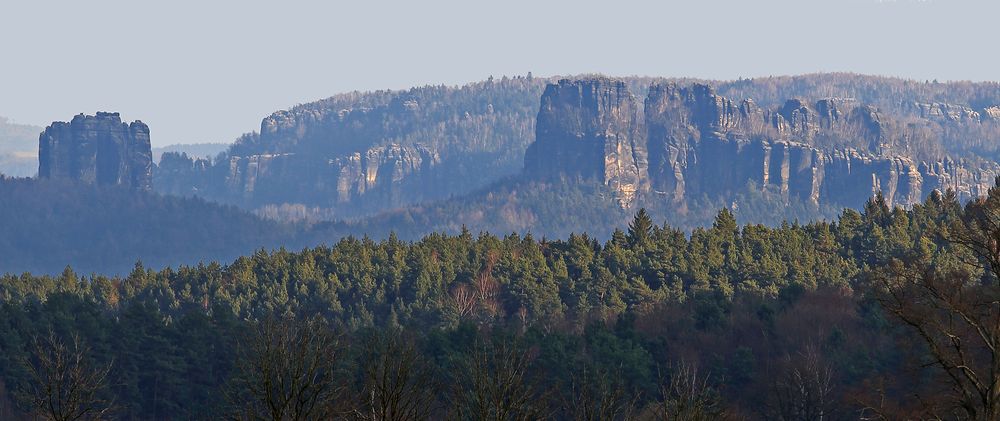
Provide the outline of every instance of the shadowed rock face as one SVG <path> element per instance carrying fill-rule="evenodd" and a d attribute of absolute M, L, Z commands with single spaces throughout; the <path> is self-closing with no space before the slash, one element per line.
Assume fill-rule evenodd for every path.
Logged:
<path fill-rule="evenodd" d="M 208 170 L 165 175 L 163 184 L 156 187 L 167 193 L 184 194 L 191 191 L 190 184 L 199 184 L 197 194 L 252 208 L 273 204 L 292 203 L 326 208 L 341 218 L 355 218 L 425 202 L 446 199 L 482 188 L 504 177 L 515 175 L 521 170 L 524 151 L 533 139 L 538 99 L 545 85 L 541 80 L 504 78 L 459 88 L 429 86 L 410 90 L 344 94 L 274 113 L 262 120 L 259 133 L 243 135 L 220 162 L 213 162 Z"/>
<path fill-rule="evenodd" d="M 947 159 L 937 162 L 916 162 L 907 156 L 893 155 L 890 127 L 876 109 L 849 99 L 823 99 L 812 103 L 794 98 L 774 110 L 762 109 L 751 100 L 737 102 L 717 95 L 710 87 L 696 84 L 687 88 L 669 84 L 651 86 L 641 113 L 623 83 L 601 78 L 581 81 L 564 80 L 548 87 L 543 95 L 536 128 L 536 141 L 525 156 L 525 173 L 541 179 L 562 175 L 596 178 L 608 185 L 621 205 L 627 207 L 637 195 L 649 193 L 676 203 L 698 195 L 724 196 L 751 183 L 778 191 L 783 195 L 815 203 L 858 206 L 879 190 L 891 204 L 916 204 L 933 190 L 953 189 L 964 199 L 984 194 L 998 173 L 996 166 L 975 167 Z M 923 110 L 929 117 L 977 123 L 981 117 L 964 109 L 936 104 Z M 840 143 L 852 147 L 829 147 Z"/>
<path fill-rule="evenodd" d="M 275 113 L 261 121 L 261 142 L 273 149 L 288 152 L 231 156 L 225 181 L 228 191 L 239 194 L 247 201 L 253 201 L 255 196 L 277 198 L 279 202 L 312 197 L 313 202 L 327 206 L 350 205 L 361 200 L 387 207 L 399 206 L 416 200 L 424 191 L 406 191 L 407 187 L 418 184 L 427 189 L 433 188 L 433 182 L 421 178 L 442 162 L 438 150 L 420 143 L 404 145 L 396 143 L 363 147 L 359 142 L 368 137 L 350 132 L 378 124 L 368 121 L 369 110 L 362 109 L 335 113 L 307 110 L 296 113 L 284 111 Z M 308 150 L 317 144 L 323 144 L 323 150 Z M 326 133 L 316 127 L 326 128 Z"/>
<path fill-rule="evenodd" d="M 648 190 L 647 163 L 644 134 L 640 128 L 639 110 L 634 97 L 623 82 L 603 78 L 580 81 L 563 80 L 547 87 L 542 97 L 536 124 L 536 142 L 526 150 L 525 171 L 530 177 L 545 179 L 564 177 L 577 177 L 600 181 L 608 185 L 621 205 L 625 207 L 629 206 L 637 194 Z"/>
<path fill-rule="evenodd" d="M 382 194 L 384 203 L 392 203 L 405 194 L 401 191 L 407 179 L 430 171 L 432 167 L 440 162 L 439 156 L 433 151 L 421 145 L 403 146 L 393 145 L 372 147 L 363 153 L 358 152 L 333 158 L 312 159 L 291 153 L 254 155 L 247 157 L 231 157 L 226 181 L 231 189 L 241 191 L 248 197 L 253 195 L 262 181 L 278 186 L 291 185 L 332 195 L 334 203 L 348 203 L 372 191 Z M 312 177 L 302 177 L 303 169 L 308 169 Z"/>
<path fill-rule="evenodd" d="M 55 122 L 44 130 L 39 139 L 39 178 L 67 178 L 100 185 L 123 185 L 138 190 L 151 190 L 152 156 L 148 126 L 138 120 L 129 124 L 122 122 L 118 113 L 97 112 L 96 116 L 76 115 L 71 122 Z"/>

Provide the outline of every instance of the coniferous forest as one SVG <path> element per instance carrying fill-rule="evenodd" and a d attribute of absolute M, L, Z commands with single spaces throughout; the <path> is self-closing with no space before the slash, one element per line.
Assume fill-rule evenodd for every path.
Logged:
<path fill-rule="evenodd" d="M 711 225 L 687 233 L 652 219 L 640 209 L 625 230 L 616 230 L 606 242 L 582 233 L 556 239 L 462 231 L 459 235 L 432 234 L 415 241 L 346 237 L 328 246 L 293 250 L 260 251 L 233 260 L 151 270 L 138 261 L 126 277 L 79 273 L 69 266 L 58 276 L 4 274 L 0 284 L 0 419 L 39 416 L 49 419 L 464 419 L 699 420 L 732 419 L 824 420 L 857 419 L 995 419 L 1000 410 L 998 301 L 1000 186 L 963 205 L 952 192 L 936 193 L 912 208 L 892 207 L 878 194 L 859 211 L 848 209 L 829 222 L 740 225 L 728 209 L 720 210 Z"/>

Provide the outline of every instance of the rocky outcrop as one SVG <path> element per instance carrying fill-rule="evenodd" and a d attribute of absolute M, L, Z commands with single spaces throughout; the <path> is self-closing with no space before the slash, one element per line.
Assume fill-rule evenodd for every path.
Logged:
<path fill-rule="evenodd" d="M 431 167 L 440 163 L 440 158 L 434 151 L 421 145 L 405 146 L 392 144 L 387 146 L 376 146 L 365 151 L 334 158 L 316 158 L 292 153 L 276 154 L 261 154 L 244 157 L 231 157 L 226 182 L 230 189 L 240 191 L 249 198 L 258 192 L 260 183 L 264 182 L 273 188 L 290 185 L 303 189 L 329 195 L 332 203 L 348 203 L 365 195 L 374 192 L 382 196 L 384 202 L 399 203 L 406 193 L 400 189 L 410 177 L 429 171 Z M 311 177 L 302 177 L 303 172 Z"/>
<path fill-rule="evenodd" d="M 548 86 L 543 94 L 536 124 L 536 142 L 526 150 L 525 171 L 531 177 L 546 179 L 562 177 L 578 177 L 602 182 L 608 186 L 622 206 L 629 206 L 637 194 L 648 189 L 647 161 L 644 135 L 641 131 L 638 105 L 634 97 L 623 82 L 600 78 L 580 81 L 563 80 Z"/>
<path fill-rule="evenodd" d="M 69 122 L 54 122 L 39 136 L 39 177 L 72 179 L 98 185 L 120 185 L 139 190 L 150 190 L 152 177 L 152 156 L 148 126 L 140 121 L 135 121 L 129 124 L 123 123 L 118 113 L 99 112 L 94 116 L 79 114 Z"/>
<path fill-rule="evenodd" d="M 328 109 L 285 111 L 279 111 L 262 120 L 259 143 L 270 150 L 295 152 L 252 154 L 231 157 L 226 182 L 228 190 L 242 195 L 244 200 L 251 201 L 259 197 L 266 197 L 272 202 L 292 201 L 310 197 L 309 202 L 326 206 L 349 205 L 360 200 L 386 207 L 398 206 L 414 201 L 418 196 L 415 191 L 406 191 L 405 187 L 442 162 L 438 150 L 419 143 L 407 145 L 392 143 L 384 145 L 364 146 L 364 142 L 371 142 L 371 137 L 361 132 L 376 125 L 371 109 L 363 108 L 332 111 Z"/>
<path fill-rule="evenodd" d="M 389 196 L 396 196 L 400 193 L 398 189 L 406 178 L 414 174 L 429 171 L 430 167 L 440 163 L 440 158 L 434 151 L 421 145 L 406 147 L 394 144 L 372 148 L 363 153 L 354 153 L 347 157 L 330 160 L 329 164 L 333 166 L 337 182 L 337 201 L 345 203 L 374 189 L 381 187 Z"/>
<path fill-rule="evenodd" d="M 752 184 L 779 192 L 787 197 L 818 204 L 858 206 L 879 190 L 891 204 L 909 205 L 921 201 L 930 191 L 952 189 L 964 198 L 984 194 L 998 173 L 997 166 L 978 167 L 948 159 L 929 163 L 894 154 L 891 127 L 877 109 L 850 99 L 790 100 L 774 110 L 763 109 L 750 100 L 734 101 L 716 94 L 709 86 L 696 84 L 687 88 L 666 84 L 651 86 L 640 113 L 623 83 L 604 79 L 560 82 L 549 86 L 541 101 L 535 141 L 525 158 L 525 174 L 536 179 L 564 175 L 596 178 L 607 184 L 623 206 L 627 206 L 639 195 L 649 192 L 651 197 L 676 202 L 701 195 L 724 196 Z M 980 115 L 970 109 L 932 104 L 922 109 L 929 117 L 979 123 Z"/>
<path fill-rule="evenodd" d="M 539 96 L 546 85 L 542 82 L 524 78 L 504 78 L 458 88 L 431 86 L 401 91 L 354 92 L 276 112 L 262 119 L 259 132 L 242 136 L 228 151 L 226 159 L 212 164 L 210 170 L 190 175 L 163 172 L 165 193 L 181 193 L 194 190 L 183 185 L 200 184 L 196 194 L 253 209 L 270 204 L 287 203 L 326 208 L 339 218 L 355 218 L 428 201 L 441 200 L 465 194 L 521 171 L 525 149 L 532 143 Z"/>
<path fill-rule="evenodd" d="M 982 117 L 984 121 L 1000 122 L 1000 106 L 993 106 L 985 109 Z"/>
<path fill-rule="evenodd" d="M 980 113 L 969 107 L 959 105 L 938 103 L 917 103 L 915 105 L 921 118 L 947 121 L 957 123 L 967 124 L 973 122 L 979 122 L 981 118 Z"/>

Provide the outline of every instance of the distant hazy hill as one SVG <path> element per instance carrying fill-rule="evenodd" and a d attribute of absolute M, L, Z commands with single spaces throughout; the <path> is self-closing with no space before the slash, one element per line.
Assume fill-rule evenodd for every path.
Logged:
<path fill-rule="evenodd" d="M 353 92 L 279 111 L 262 120 L 260 132 L 241 136 L 218 161 L 173 158 L 161 167 L 153 186 L 159 192 L 199 196 L 280 217 L 282 209 L 302 210 L 331 219 L 400 221 L 372 229 L 422 232 L 468 222 L 492 229 L 568 230 L 588 210 L 572 206 L 557 213 L 545 211 L 541 192 L 524 191 L 541 185 L 597 181 L 607 187 L 593 196 L 625 205 L 619 221 L 640 205 L 662 210 L 654 215 L 681 226 L 699 223 L 723 206 L 738 210 L 737 216 L 748 222 L 820 217 L 842 206 L 858 206 L 876 189 L 885 191 L 891 202 L 909 205 L 936 188 L 954 188 L 967 198 L 990 186 L 1000 158 L 1000 83 L 938 83 L 849 74 L 811 75 L 718 81 L 688 79 L 571 77 L 571 81 L 605 80 L 599 83 L 570 83 L 546 100 L 542 95 L 558 85 L 558 78 L 504 77 L 455 87 L 428 86 L 396 91 Z M 773 209 L 763 209 L 747 201 L 749 197 L 770 197 Z M 533 210 L 529 213 L 511 213 L 514 208 Z M 541 213 L 564 219 L 555 222 Z"/>
<path fill-rule="evenodd" d="M 37 154 L 38 144 L 38 138 L 43 128 L 28 125 L 16 124 L 4 117 L 0 117 L 0 173 L 11 176 L 24 177 L 35 175 L 38 168 Z"/>
<path fill-rule="evenodd" d="M 101 187 L 63 180 L 0 179 L 0 269 L 0 273 L 30 271 L 37 273 L 56 273 L 68 264 L 82 272 L 127 273 L 138 259 L 153 267 L 217 260 L 225 261 L 263 247 L 270 248 L 282 245 L 297 246 L 296 234 L 291 228 L 258 218 L 233 206 L 223 206 L 199 199 L 170 197 L 113 186 Z"/>
<path fill-rule="evenodd" d="M 169 152 L 182 153 L 192 158 L 214 158 L 219 154 L 226 151 L 230 146 L 230 144 L 222 143 L 200 143 L 196 144 L 177 144 L 160 147 L 155 147 L 152 149 L 154 162 L 159 164 L 162 154 Z"/>

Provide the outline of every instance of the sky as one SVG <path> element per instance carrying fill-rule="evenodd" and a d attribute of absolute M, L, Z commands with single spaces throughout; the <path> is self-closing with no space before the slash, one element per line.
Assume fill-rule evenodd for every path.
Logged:
<path fill-rule="evenodd" d="M 255 0 L 89 1 L 7 0 L 0 9 L 0 114 L 19 123 L 44 126 L 55 120 L 67 121 L 80 112 L 119 111 L 124 119 L 149 123 L 154 146 L 179 143 L 230 142 L 242 133 L 259 130 L 260 119 L 275 111 L 352 90 L 398 89 L 430 84 L 456 85 L 502 75 L 550 76 L 588 73 L 726 79 L 836 71 L 896 76 L 921 80 L 1000 80 L 1000 56 L 997 52 L 1000 0 L 743 0 L 637 1 L 455 0 L 259 1 Z"/>

